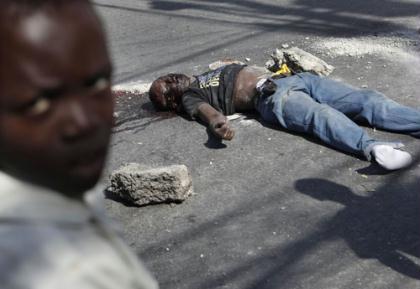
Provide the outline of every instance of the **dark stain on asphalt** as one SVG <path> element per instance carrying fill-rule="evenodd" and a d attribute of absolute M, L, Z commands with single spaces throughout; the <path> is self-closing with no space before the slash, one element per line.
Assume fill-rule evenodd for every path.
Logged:
<path fill-rule="evenodd" d="M 147 118 L 146 122 L 140 125 L 144 129 L 145 125 L 147 126 L 154 122 L 160 121 L 166 119 L 172 118 L 178 116 L 174 113 L 170 112 L 164 112 L 156 111 L 149 99 L 147 93 L 140 94 L 120 92 L 114 92 L 115 106 L 114 119 L 114 132 L 118 132 L 140 128 L 136 126 L 131 127 L 121 128 L 125 124 Z"/>

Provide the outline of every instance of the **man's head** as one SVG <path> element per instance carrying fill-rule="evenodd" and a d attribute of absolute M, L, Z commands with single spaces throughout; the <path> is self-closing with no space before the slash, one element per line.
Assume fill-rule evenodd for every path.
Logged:
<path fill-rule="evenodd" d="M 18 178 L 60 191 L 78 198 L 83 191 L 92 187 L 97 181 L 103 168 L 112 125 L 112 117 L 113 103 L 110 88 L 111 67 L 101 26 L 88 0 L 0 0 L 0 169 Z"/>
<path fill-rule="evenodd" d="M 160 110 L 169 111 L 174 111 L 179 112 L 182 108 L 182 96 L 189 86 L 190 84 L 190 78 L 183 74 L 169 74 L 160 77 L 153 82 L 149 91 L 149 95 L 150 99 L 156 108 Z"/>

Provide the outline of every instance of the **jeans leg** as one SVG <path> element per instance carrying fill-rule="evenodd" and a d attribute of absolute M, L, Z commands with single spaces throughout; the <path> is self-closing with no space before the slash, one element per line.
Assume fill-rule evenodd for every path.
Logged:
<path fill-rule="evenodd" d="M 329 145 L 340 150 L 360 155 L 364 155 L 370 161 L 370 152 L 372 144 L 378 142 L 370 137 L 367 132 L 352 121 L 342 113 L 325 104 L 321 104 L 317 102 L 304 92 L 300 91 L 290 91 L 285 95 L 283 100 L 280 99 L 274 100 L 273 112 L 277 117 L 282 119 L 284 124 L 285 128 L 294 131 L 308 133 L 316 136 Z M 281 106 L 275 104 L 281 102 Z"/>
<path fill-rule="evenodd" d="M 400 104 L 388 98 L 384 95 L 374 90 L 364 90 L 358 89 L 343 83 L 326 78 L 319 77 L 309 73 L 303 73 L 298 75 L 305 83 L 310 95 L 318 102 L 326 104 L 339 111 L 356 121 L 366 121 L 371 125 L 378 128 L 396 132 L 408 133 L 416 137 L 420 137 L 420 111 Z"/>
<path fill-rule="evenodd" d="M 364 120 L 373 126 L 382 129 L 397 132 L 407 133 L 420 138 L 420 111 L 400 104 L 375 91 L 365 91 L 364 94 L 365 98 L 365 102 L 362 109 L 359 114 L 354 118 Z"/>

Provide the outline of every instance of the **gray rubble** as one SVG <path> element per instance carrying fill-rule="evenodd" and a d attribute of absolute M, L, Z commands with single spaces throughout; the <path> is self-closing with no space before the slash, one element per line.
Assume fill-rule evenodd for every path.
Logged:
<path fill-rule="evenodd" d="M 319 58 L 297 47 L 293 47 L 288 49 L 276 49 L 271 56 L 272 59 L 266 62 L 266 66 L 270 71 L 275 72 L 281 68 L 282 64 L 286 64 L 291 69 L 293 73 L 306 72 L 310 72 L 314 74 L 322 76 L 326 76 L 330 74 L 334 70 L 333 66 L 326 63 L 326 62 Z"/>
<path fill-rule="evenodd" d="M 124 200 L 131 204 L 141 206 L 150 204 L 176 202 L 178 203 L 183 201 L 192 194 L 192 180 L 187 168 L 185 165 L 177 165 L 155 168 L 148 168 L 136 163 L 131 163 L 121 167 L 112 173 L 110 177 L 111 185 L 108 189 L 110 193 Z"/>

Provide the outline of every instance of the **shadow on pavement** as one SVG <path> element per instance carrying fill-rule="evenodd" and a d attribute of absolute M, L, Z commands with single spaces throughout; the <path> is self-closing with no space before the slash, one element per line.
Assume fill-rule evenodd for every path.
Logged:
<path fill-rule="evenodd" d="M 294 186 L 297 191 L 318 201 L 338 203 L 343 207 L 334 215 L 325 217 L 311 229 L 306 229 L 302 236 L 276 246 L 238 264 L 218 276 L 203 276 L 196 288 L 208 289 L 235 283 L 247 276 L 251 281 L 243 288 L 252 289 L 296 288 L 301 270 L 306 273 L 309 268 L 301 267 L 307 258 L 313 258 L 313 254 L 326 244 L 343 240 L 360 259 L 374 259 L 398 273 L 420 281 L 420 266 L 411 259 L 420 257 L 420 198 L 418 182 L 401 182 L 404 172 L 394 172 L 383 185 L 366 192 L 366 195 L 359 195 L 346 186 L 321 178 L 307 178 L 295 180 Z M 188 230 L 161 241 L 142 248 L 141 256 L 147 260 L 161 259 L 167 252 L 160 250 L 169 243 L 173 245 L 171 250 L 178 251 L 204 237 L 207 247 L 213 242 L 224 242 L 223 240 L 215 241 L 207 240 L 214 232 L 228 228 L 230 223 L 242 219 L 247 219 L 254 215 L 259 209 L 263 210 L 265 215 L 278 214 L 272 219 L 279 223 L 279 206 L 285 201 L 282 192 L 259 196 L 249 202 L 242 203 L 224 214 L 200 224 Z M 340 259 L 340 252 L 323 252 L 327 257 L 323 256 L 318 268 L 330 272 L 330 276 L 322 276 L 327 279 L 354 265 L 345 263 L 348 258 Z M 194 273 L 175 270 L 173 277 L 184 281 L 195 277 L 188 275 Z M 311 212 L 307 210 L 302 218 L 310 218 Z M 248 188 L 257 192 L 266 190 L 261 188 Z M 420 162 L 420 157 L 415 160 L 417 166 Z M 321 211 L 323 203 L 317 206 Z M 270 228 L 270 221 L 264 225 Z M 334 266 L 333 271 L 328 266 Z M 170 288 L 162 284 L 163 288 Z"/>
<path fill-rule="evenodd" d="M 419 15 L 420 3 L 401 3 L 401 1 L 383 0 L 366 1 L 362 0 L 348 1 L 349 2 L 330 0 L 325 1 L 307 0 L 296 0 L 288 7 L 273 3 L 264 3 L 260 1 L 240 0 L 229 1 L 215 0 L 178 1 L 174 0 L 154 0 L 150 2 L 150 7 L 155 10 L 166 11 L 181 11 L 185 9 L 218 13 L 220 15 L 229 16 L 232 25 L 238 24 L 255 26 L 264 29 L 286 29 L 290 31 L 304 31 L 316 34 L 332 35 L 339 33 L 341 37 L 344 33 L 350 35 L 359 34 L 361 28 L 367 32 L 374 28 L 386 26 L 395 30 L 399 30 L 405 27 L 387 22 L 385 17 L 398 17 Z"/>
<path fill-rule="evenodd" d="M 327 238 L 342 238 L 359 257 L 364 259 L 369 258 L 374 259 L 402 274 L 420 280 L 420 266 L 412 261 L 409 256 L 420 258 L 420 220 L 419 216 L 420 208 L 420 196 L 418 192 L 418 184 L 414 183 L 407 185 L 396 183 L 385 186 L 367 197 L 357 195 L 348 187 L 324 179 L 301 179 L 295 182 L 297 190 L 320 201 L 336 202 L 342 204 L 343 208 L 321 228 L 322 234 Z"/>
<path fill-rule="evenodd" d="M 209 23 L 209 25 L 220 25 L 224 27 L 233 27 L 240 28 L 242 32 L 233 32 L 225 31 L 222 35 L 223 39 L 203 48 L 201 44 L 192 45 L 194 37 L 202 38 L 202 34 L 198 36 L 191 35 L 191 44 L 187 54 L 183 53 L 172 61 L 155 65 L 151 68 L 141 70 L 121 78 L 120 82 L 141 78 L 143 76 L 164 69 L 173 65 L 181 64 L 195 58 L 229 46 L 233 44 L 240 45 L 262 33 L 279 33 L 286 32 L 307 33 L 315 35 L 345 37 L 367 35 L 375 35 L 384 31 L 404 31 L 409 34 L 418 33 L 414 29 L 389 20 L 393 18 L 418 15 L 420 10 L 420 3 L 403 3 L 398 1 L 384 0 L 366 1 L 362 0 L 348 1 L 333 1 L 295 0 L 292 5 L 286 6 L 279 3 L 264 3 L 260 1 L 220 1 L 204 0 L 188 1 L 166 0 L 154 0 L 149 2 L 149 8 L 139 8 L 121 5 L 98 3 L 94 4 L 99 7 L 159 17 L 169 17 L 190 23 Z M 250 33 L 256 29 L 257 33 Z"/>

